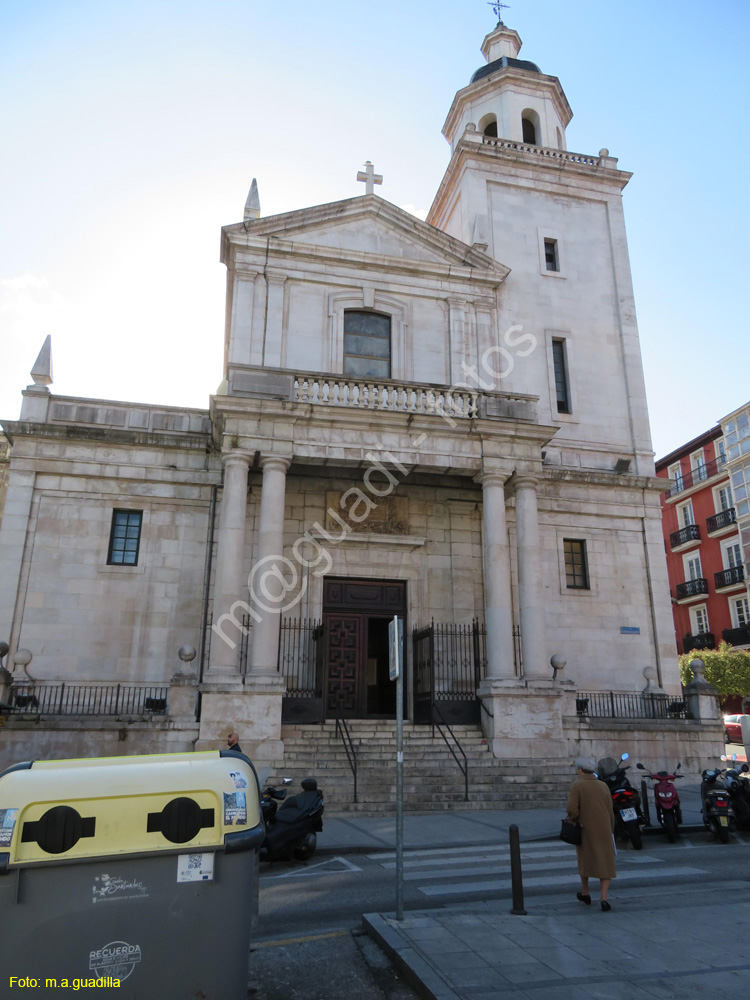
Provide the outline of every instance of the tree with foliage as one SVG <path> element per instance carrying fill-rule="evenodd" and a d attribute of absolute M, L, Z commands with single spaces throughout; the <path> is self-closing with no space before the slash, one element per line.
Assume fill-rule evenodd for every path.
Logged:
<path fill-rule="evenodd" d="M 679 657 L 680 676 L 684 686 L 693 680 L 693 672 L 689 665 L 690 661 L 699 657 L 705 664 L 705 680 L 718 689 L 721 708 L 729 695 L 736 695 L 741 697 L 750 696 L 750 650 L 735 650 L 729 643 L 722 641 L 717 650 L 694 650 Z"/>

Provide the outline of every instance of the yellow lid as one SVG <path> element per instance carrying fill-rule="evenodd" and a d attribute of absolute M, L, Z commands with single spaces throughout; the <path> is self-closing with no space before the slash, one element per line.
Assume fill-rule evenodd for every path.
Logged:
<path fill-rule="evenodd" d="M 30 767 L 16 767 L 0 775 L 0 853 L 10 853 L 10 865 L 161 851 L 170 852 L 203 850 L 224 846 L 226 835 L 252 830 L 261 824 L 256 776 L 250 764 L 236 755 L 221 756 L 219 751 L 33 762 Z"/>

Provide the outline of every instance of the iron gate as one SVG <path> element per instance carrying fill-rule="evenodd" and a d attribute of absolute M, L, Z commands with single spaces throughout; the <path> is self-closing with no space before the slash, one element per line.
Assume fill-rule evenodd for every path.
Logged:
<path fill-rule="evenodd" d="M 433 720 L 433 705 L 437 704 L 445 720 L 452 724 L 477 724 L 480 720 L 480 706 L 477 690 L 482 679 L 487 675 L 486 626 L 475 618 L 471 624 L 439 623 L 432 620 L 429 626 L 413 629 L 414 709 L 415 723 L 430 724 Z"/>

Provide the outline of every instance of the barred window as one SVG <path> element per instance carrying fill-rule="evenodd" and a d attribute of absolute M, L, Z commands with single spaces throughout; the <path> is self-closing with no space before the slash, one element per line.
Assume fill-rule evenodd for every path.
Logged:
<path fill-rule="evenodd" d="M 579 589 L 589 589 L 589 578 L 587 562 L 586 545 L 585 540 L 576 540 L 564 539 L 564 553 L 566 576 L 566 584 L 568 588 Z"/>
<path fill-rule="evenodd" d="M 141 511 L 125 510 L 114 510 L 113 515 L 107 564 L 137 566 L 143 515 Z"/>

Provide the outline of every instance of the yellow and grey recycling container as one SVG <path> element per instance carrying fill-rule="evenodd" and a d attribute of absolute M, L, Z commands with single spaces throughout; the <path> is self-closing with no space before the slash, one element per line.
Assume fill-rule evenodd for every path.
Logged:
<path fill-rule="evenodd" d="M 251 762 L 239 753 L 213 752 L 34 762 L 15 765 L 0 775 L 0 996 L 15 996 L 15 988 L 115 987 L 121 1000 L 188 1000 L 243 1000 L 247 995 L 249 938 L 257 907 L 258 882 L 257 855 L 264 837 L 257 778 Z"/>

